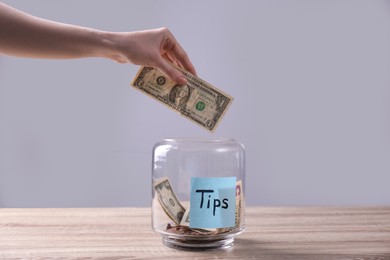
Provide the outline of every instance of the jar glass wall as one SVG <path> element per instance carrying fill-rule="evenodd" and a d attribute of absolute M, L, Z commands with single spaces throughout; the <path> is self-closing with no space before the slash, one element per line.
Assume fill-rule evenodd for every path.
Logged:
<path fill-rule="evenodd" d="M 233 245 L 234 237 L 243 231 L 245 226 L 245 151 L 243 145 L 232 139 L 177 138 L 175 139 L 165 139 L 157 143 L 153 148 L 152 177 L 152 227 L 154 231 L 162 235 L 164 244 L 170 247 L 190 249 L 227 248 Z"/>

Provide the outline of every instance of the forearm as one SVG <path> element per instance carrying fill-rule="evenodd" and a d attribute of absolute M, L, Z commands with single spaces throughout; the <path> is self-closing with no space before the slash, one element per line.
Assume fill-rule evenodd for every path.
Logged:
<path fill-rule="evenodd" d="M 73 25 L 59 23 L 38 18 L 19 11 L 4 4 L 0 3 L 0 54 L 37 58 L 65 59 L 89 57 L 103 57 L 112 58 L 116 55 L 114 43 L 110 38 L 115 34 Z"/>
<path fill-rule="evenodd" d="M 0 54 L 23 57 L 57 59 L 69 59 L 89 57 L 100 57 L 109 58 L 122 63 L 128 62 L 139 65 L 144 65 L 156 67 L 165 73 L 172 79 L 180 84 L 186 84 L 186 78 L 168 62 L 175 63 L 192 73 L 197 74 L 186 53 L 169 30 L 164 28 L 143 31 L 127 32 L 106 32 L 74 25 L 59 23 L 35 17 L 17 10 L 4 4 L 0 3 Z"/>

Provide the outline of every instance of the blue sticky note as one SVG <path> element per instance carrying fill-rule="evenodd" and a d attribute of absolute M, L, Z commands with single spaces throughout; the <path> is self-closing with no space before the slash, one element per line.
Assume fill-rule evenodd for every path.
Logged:
<path fill-rule="evenodd" d="M 205 177 L 191 177 L 190 218 L 190 228 L 214 228 L 235 227 L 235 217 L 236 201 L 235 197 L 236 193 L 236 177 L 215 177 L 211 178 Z"/>

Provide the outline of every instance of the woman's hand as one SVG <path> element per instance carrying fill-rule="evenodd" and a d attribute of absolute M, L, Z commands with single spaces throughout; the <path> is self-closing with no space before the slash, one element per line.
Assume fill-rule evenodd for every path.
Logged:
<path fill-rule="evenodd" d="M 160 29 L 122 33 L 109 33 L 108 37 L 113 44 L 114 54 L 109 57 L 121 63 L 128 62 L 139 65 L 145 65 L 157 68 L 169 76 L 173 80 L 180 84 L 186 84 L 186 79 L 179 71 L 172 66 L 169 62 L 173 63 L 196 75 L 195 69 L 184 50 L 176 40 L 172 33 L 166 28 L 158 28 Z"/>

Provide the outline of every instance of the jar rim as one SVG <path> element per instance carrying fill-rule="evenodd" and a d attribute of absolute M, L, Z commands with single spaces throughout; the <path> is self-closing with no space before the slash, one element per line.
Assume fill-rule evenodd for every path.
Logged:
<path fill-rule="evenodd" d="M 173 143 L 225 143 L 236 142 L 235 139 L 226 137 L 209 138 L 207 137 L 180 137 L 178 138 L 164 138 L 163 140 L 164 142 Z"/>

